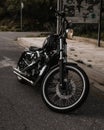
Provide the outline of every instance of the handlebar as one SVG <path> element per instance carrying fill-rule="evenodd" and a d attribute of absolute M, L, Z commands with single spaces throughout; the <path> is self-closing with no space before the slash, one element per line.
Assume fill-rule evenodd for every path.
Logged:
<path fill-rule="evenodd" d="M 65 15 L 66 15 L 64 11 L 60 11 L 55 9 L 52 7 L 50 7 L 50 10 L 54 12 L 55 13 L 57 14 L 55 15 L 62 17 L 60 18 L 64 18 L 64 21 L 67 23 L 65 24 L 70 24 L 72 27 L 72 21 L 69 22 L 66 18 Z"/>
<path fill-rule="evenodd" d="M 52 7 L 50 7 L 50 10 L 57 14 L 57 16 L 65 17 L 65 13 L 66 12 L 62 11 L 57 10 Z"/>
<path fill-rule="evenodd" d="M 50 6 L 50 10 L 54 12 L 56 15 L 57 17 L 58 15 L 61 19 L 61 29 L 60 33 L 66 32 L 65 31 L 66 29 L 71 28 L 72 28 L 72 22 L 70 20 L 70 22 L 66 19 L 65 14 L 65 12 L 64 11 L 60 11 L 55 9 L 51 7 Z M 63 30 L 63 31 L 62 32 L 62 30 Z"/>

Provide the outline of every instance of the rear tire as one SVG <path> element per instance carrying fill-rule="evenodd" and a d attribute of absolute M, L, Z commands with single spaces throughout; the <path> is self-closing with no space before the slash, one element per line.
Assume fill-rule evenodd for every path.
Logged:
<path fill-rule="evenodd" d="M 27 67 L 26 63 L 25 62 L 25 57 L 21 57 L 17 65 L 17 69 L 20 71 L 21 71 L 26 67 Z M 18 76 L 17 77 L 18 81 L 22 83 L 23 83 L 27 82 L 22 78 Z"/>
<path fill-rule="evenodd" d="M 83 70 L 79 67 L 76 65 L 72 65 L 68 64 L 67 66 L 66 64 L 67 75 L 64 74 L 65 89 L 64 90 L 60 88 L 60 83 L 59 70 L 59 66 L 58 66 L 54 68 L 46 75 L 42 85 L 42 94 L 43 100 L 49 108 L 57 112 L 64 112 L 71 111 L 76 109 L 82 105 L 86 99 L 88 95 L 89 89 L 89 81 L 87 76 Z"/>

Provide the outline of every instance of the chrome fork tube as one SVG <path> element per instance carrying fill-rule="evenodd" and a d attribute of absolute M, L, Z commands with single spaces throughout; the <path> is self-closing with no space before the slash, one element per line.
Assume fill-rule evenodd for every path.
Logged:
<path fill-rule="evenodd" d="M 64 59 L 63 58 L 63 47 L 62 38 L 60 38 L 60 60 Z"/>
<path fill-rule="evenodd" d="M 60 51 L 59 49 L 60 54 L 60 58 L 59 61 L 60 59 L 59 64 L 59 68 L 60 80 L 60 86 L 62 89 L 63 85 L 63 64 L 64 66 L 63 61 L 63 40 L 64 39 L 60 38 Z"/>

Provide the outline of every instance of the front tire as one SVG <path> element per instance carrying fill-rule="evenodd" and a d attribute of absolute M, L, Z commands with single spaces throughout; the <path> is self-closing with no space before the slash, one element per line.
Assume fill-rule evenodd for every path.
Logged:
<path fill-rule="evenodd" d="M 64 81 L 65 89 L 60 88 L 60 83 L 59 70 L 59 66 L 56 67 L 49 72 L 46 76 L 43 82 L 42 87 L 42 96 L 44 101 L 49 108 L 57 112 L 64 112 L 71 111 L 76 109 L 83 104 L 83 103 L 86 99 L 88 95 L 89 89 L 89 81 L 87 76 L 83 70 L 79 67 L 76 65 L 71 65 L 69 64 L 65 66 L 65 67 L 67 71 L 66 76 L 64 73 Z"/>

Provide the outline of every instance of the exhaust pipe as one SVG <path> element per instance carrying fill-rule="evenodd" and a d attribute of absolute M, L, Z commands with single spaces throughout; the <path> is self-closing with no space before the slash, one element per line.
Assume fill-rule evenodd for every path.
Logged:
<path fill-rule="evenodd" d="M 24 74 L 20 73 L 22 72 L 17 69 L 15 67 L 13 72 L 16 74 L 16 75 L 25 80 L 31 84 L 33 85 L 35 83 L 24 76 L 22 75 Z"/>

